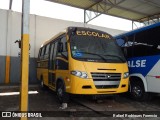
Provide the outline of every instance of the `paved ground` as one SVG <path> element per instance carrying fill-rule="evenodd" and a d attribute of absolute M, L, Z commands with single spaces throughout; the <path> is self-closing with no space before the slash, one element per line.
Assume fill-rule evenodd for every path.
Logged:
<path fill-rule="evenodd" d="M 77 96 L 68 104 L 68 108 L 64 110 L 60 109 L 61 105 L 58 101 L 55 93 L 49 90 L 41 90 L 39 86 L 35 85 L 33 85 L 28 89 L 34 91 L 38 91 L 38 94 L 30 94 L 29 97 L 29 108 L 28 108 L 31 113 L 34 112 L 40 113 L 44 117 L 40 118 L 29 118 L 29 120 L 82 120 L 107 120 L 105 119 L 114 120 L 160 120 L 160 118 L 157 118 L 156 115 L 160 115 L 160 96 L 154 97 L 151 101 L 145 102 L 137 102 L 123 96 L 124 95 L 112 97 L 105 97 L 104 99 L 96 101 L 91 99 L 89 98 L 91 97 L 81 96 Z M 19 95 L 13 95 L 11 96 L 0 96 L 0 111 L 19 111 Z M 6 86 L 4 87 L 0 86 L 0 93 L 7 92 L 18 92 L 20 88 L 13 86 L 10 87 Z M 0 120 L 17 120 L 20 118 L 0 118 Z M 152 117 L 144 117 L 144 113 L 146 115 L 152 115 Z M 149 112 L 144 112 L 144 111 L 148 111 Z M 115 117 L 112 116 L 117 116 Z"/>

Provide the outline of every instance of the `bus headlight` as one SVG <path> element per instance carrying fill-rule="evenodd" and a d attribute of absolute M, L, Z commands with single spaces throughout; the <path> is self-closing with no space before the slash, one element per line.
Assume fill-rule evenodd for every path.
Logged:
<path fill-rule="evenodd" d="M 81 78 L 88 78 L 88 76 L 86 72 L 78 71 L 71 71 L 71 74 Z"/>
<path fill-rule="evenodd" d="M 124 79 L 129 77 L 129 72 L 125 72 L 123 76 Z"/>

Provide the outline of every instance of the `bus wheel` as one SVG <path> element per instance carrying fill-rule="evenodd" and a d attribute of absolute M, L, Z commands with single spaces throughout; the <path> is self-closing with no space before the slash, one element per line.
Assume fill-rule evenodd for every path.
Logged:
<path fill-rule="evenodd" d="M 141 101 L 148 100 L 149 96 L 149 94 L 145 92 L 143 83 L 140 81 L 133 82 L 132 80 L 131 84 L 130 88 L 131 86 L 130 90 L 132 90 L 130 92 L 131 98 L 136 99 L 134 100 Z"/>
<path fill-rule="evenodd" d="M 57 96 L 61 104 L 62 103 L 68 103 L 69 101 L 69 94 L 65 92 L 65 87 L 62 81 L 59 81 L 57 84 L 57 91 L 56 89 Z"/>

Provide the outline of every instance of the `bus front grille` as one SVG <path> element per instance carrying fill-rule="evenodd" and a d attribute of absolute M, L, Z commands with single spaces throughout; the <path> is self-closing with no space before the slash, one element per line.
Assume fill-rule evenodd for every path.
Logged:
<path fill-rule="evenodd" d="M 93 72 L 91 73 L 92 77 L 92 78 L 94 82 L 95 87 L 98 89 L 105 89 L 114 88 L 118 88 L 120 83 L 121 77 L 121 73 L 97 73 Z"/>

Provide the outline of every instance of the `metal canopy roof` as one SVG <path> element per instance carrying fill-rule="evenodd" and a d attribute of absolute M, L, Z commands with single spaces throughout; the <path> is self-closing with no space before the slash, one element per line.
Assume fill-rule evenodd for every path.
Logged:
<path fill-rule="evenodd" d="M 58 3 L 70 6 L 79 8 L 84 9 L 84 22 L 86 22 L 86 23 L 98 16 L 102 14 L 105 14 L 122 18 L 134 21 L 143 22 L 150 20 L 157 19 L 158 19 L 159 22 L 160 14 L 160 0 L 47 0 L 49 1 Z M 92 14 L 91 12 L 92 10 Z"/>

